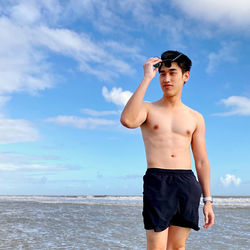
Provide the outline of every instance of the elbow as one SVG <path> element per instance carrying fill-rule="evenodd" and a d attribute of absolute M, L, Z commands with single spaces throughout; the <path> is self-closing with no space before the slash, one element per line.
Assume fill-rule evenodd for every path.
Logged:
<path fill-rule="evenodd" d="M 130 121 L 129 121 L 123 117 L 121 115 L 120 121 L 122 125 L 128 128 L 132 128 L 131 129 L 136 128 L 139 126 L 134 123 Z"/>
<path fill-rule="evenodd" d="M 195 166 L 196 164 L 196 168 L 199 169 L 210 168 L 210 165 L 208 159 L 204 159 L 202 160 L 196 161 Z"/>

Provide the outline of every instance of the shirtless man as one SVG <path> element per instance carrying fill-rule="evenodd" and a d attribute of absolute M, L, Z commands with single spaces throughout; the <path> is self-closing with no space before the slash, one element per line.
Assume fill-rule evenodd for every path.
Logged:
<path fill-rule="evenodd" d="M 212 199 L 210 193 L 210 167 L 206 151 L 205 138 L 205 123 L 202 115 L 196 111 L 183 104 L 181 100 L 181 95 L 183 86 L 188 80 L 190 75 L 191 61 L 187 56 L 177 51 L 166 51 L 161 55 L 161 59 L 155 57 L 149 58 L 143 66 L 144 74 L 142 81 L 126 105 L 121 115 L 121 123 L 128 128 L 136 128 L 140 126 L 145 146 L 147 162 L 147 171 L 143 178 L 143 212 L 144 226 L 146 230 L 147 244 L 147 250 L 160 249 L 168 250 L 177 249 L 185 249 L 185 243 L 191 228 L 198 231 L 199 208 L 201 193 L 203 194 L 203 200 L 204 204 L 203 211 L 205 218 L 205 223 L 203 227 L 207 229 L 213 225 L 214 221 L 214 215 L 212 207 Z M 144 95 L 150 83 L 155 76 L 158 70 L 160 74 L 160 83 L 163 93 L 163 97 L 159 100 L 151 103 L 147 102 L 143 102 Z M 199 182 L 196 179 L 191 169 L 191 159 L 190 146 L 191 146 L 195 162 L 195 166 Z"/>

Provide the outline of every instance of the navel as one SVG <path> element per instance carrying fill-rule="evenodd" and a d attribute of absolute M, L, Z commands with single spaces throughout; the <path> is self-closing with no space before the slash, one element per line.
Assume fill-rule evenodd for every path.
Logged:
<path fill-rule="evenodd" d="M 170 156 L 173 158 L 176 156 L 173 154 Z"/>
<path fill-rule="evenodd" d="M 154 128 L 156 130 L 160 127 L 158 125 L 154 125 L 153 129 Z"/>

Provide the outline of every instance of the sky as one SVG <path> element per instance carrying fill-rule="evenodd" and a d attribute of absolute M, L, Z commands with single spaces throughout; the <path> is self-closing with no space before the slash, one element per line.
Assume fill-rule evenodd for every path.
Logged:
<path fill-rule="evenodd" d="M 189 56 L 193 63 L 190 79 L 183 87 L 182 102 L 203 115 L 206 123 L 206 146 L 211 169 L 211 195 L 250 195 L 250 81 L 249 77 L 250 67 L 250 2 L 246 0 L 231 1 L 201 0 L 139 0 L 135 1 L 129 0 L 77 0 L 71 1 L 47 0 L 41 1 L 31 0 L 7 1 L 1 0 L 0 9 L 0 195 L 142 195 L 142 179 L 147 167 L 145 151 L 140 129 L 127 129 L 120 124 L 120 115 L 124 106 L 143 78 L 143 65 L 149 57 L 159 56 L 166 50 L 177 50 Z M 145 95 L 144 101 L 152 102 L 162 98 L 158 74 L 151 82 Z M 195 172 L 194 162 L 192 159 L 192 168 Z"/>

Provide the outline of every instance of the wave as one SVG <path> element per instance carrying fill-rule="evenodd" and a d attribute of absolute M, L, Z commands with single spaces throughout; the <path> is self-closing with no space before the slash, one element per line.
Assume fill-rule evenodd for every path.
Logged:
<path fill-rule="evenodd" d="M 0 198 L 0 202 L 32 202 L 47 203 L 51 204 L 58 203 L 82 204 L 105 205 L 142 206 L 142 200 L 143 200 L 142 196 L 121 196 L 99 195 L 89 195 L 67 196 L 40 196 L 24 195 L 8 196 L 2 195 Z M 216 207 L 225 207 L 229 208 L 248 207 L 250 208 L 250 196 L 215 196 L 213 206 Z M 202 198 L 201 203 L 202 205 Z"/>

